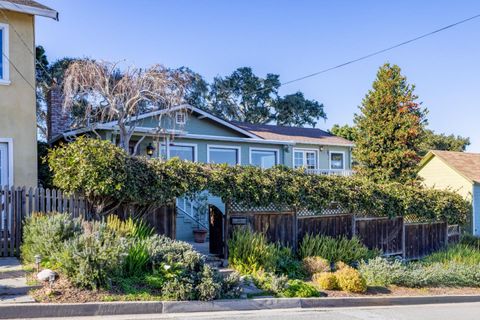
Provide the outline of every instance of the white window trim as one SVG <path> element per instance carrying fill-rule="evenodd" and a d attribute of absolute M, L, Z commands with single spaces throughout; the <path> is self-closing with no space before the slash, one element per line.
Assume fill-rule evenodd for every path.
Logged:
<path fill-rule="evenodd" d="M 328 155 L 329 163 L 329 170 L 338 171 L 342 171 L 347 170 L 346 165 L 346 152 L 344 151 L 330 151 Z M 333 169 L 331 165 L 331 158 L 332 154 L 343 154 L 343 169 Z"/>
<path fill-rule="evenodd" d="M 186 123 L 186 117 L 187 117 L 186 113 L 182 111 L 179 111 L 175 113 L 175 120 L 176 124 L 183 125 L 187 124 Z M 183 116 L 183 121 L 178 121 L 178 116 L 181 115 Z"/>
<path fill-rule="evenodd" d="M 198 146 L 197 144 L 189 143 L 181 143 L 171 142 L 170 140 L 169 147 L 166 151 L 167 151 L 167 159 L 170 159 L 170 148 L 173 146 L 178 146 L 193 147 L 193 153 L 194 151 L 193 158 L 193 162 L 197 162 L 198 160 Z M 160 149 L 163 145 L 164 146 L 166 147 L 166 143 L 161 143 L 160 145 Z M 160 156 L 161 154 L 161 149 L 160 151 Z"/>
<path fill-rule="evenodd" d="M 0 85 L 8 85 L 11 83 L 10 80 L 10 71 L 9 73 L 10 68 L 9 47 L 9 25 L 4 23 L 0 23 L 0 29 L 4 30 L 2 31 L 3 39 L 2 37 L 3 42 L 3 52 L 0 52 L 1 58 L 2 56 L 3 66 L 3 74 L 1 78 L 0 79 Z"/>
<path fill-rule="evenodd" d="M 9 186 L 13 186 L 14 184 L 14 175 L 13 146 L 13 139 L 11 138 L 0 138 L 0 143 L 5 143 L 7 144 L 8 154 L 8 170 L 7 175 L 8 173 L 8 178 Z"/>
<path fill-rule="evenodd" d="M 235 149 L 237 150 L 237 158 L 238 160 L 237 165 L 241 165 L 241 148 L 240 146 L 224 145 L 213 145 L 207 144 L 207 163 L 210 163 L 210 149 L 213 148 L 233 149 Z"/>
<path fill-rule="evenodd" d="M 249 164 L 252 165 L 253 165 L 252 160 L 252 152 L 255 151 L 272 151 L 276 152 L 276 165 L 279 165 L 280 163 L 280 149 L 276 148 L 265 148 L 249 147 Z"/>
<path fill-rule="evenodd" d="M 315 170 L 319 169 L 319 151 L 318 149 L 310 148 L 293 148 L 292 157 L 292 168 L 295 168 L 295 153 L 296 151 L 305 152 L 305 151 L 310 152 L 315 152 L 316 161 L 315 162 Z"/>

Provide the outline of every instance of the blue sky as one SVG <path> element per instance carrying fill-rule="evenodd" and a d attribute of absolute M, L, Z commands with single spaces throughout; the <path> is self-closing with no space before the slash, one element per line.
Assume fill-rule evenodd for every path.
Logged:
<path fill-rule="evenodd" d="M 480 13 L 480 1 L 368 1 L 245 0 L 241 1 L 185 0 L 156 1 L 88 0 L 77 1 L 63 0 L 39 0 L 60 12 L 60 23 L 44 18 L 37 18 L 36 43 L 45 46 L 50 60 L 66 56 L 77 57 L 90 57 L 112 61 L 126 60 L 129 65 L 144 66 L 160 63 L 170 67 L 187 66 L 210 80 L 217 75 L 225 75 L 242 66 L 251 66 L 256 74 L 277 73 L 286 81 L 347 61 Z M 415 84 L 419 99 L 429 110 L 429 127 L 438 132 L 453 133 L 471 137 L 472 144 L 467 151 L 480 152 L 480 18 L 433 36 L 355 64 L 280 88 L 282 95 L 302 90 L 308 98 L 324 103 L 329 120 L 318 123 L 320 128 L 327 129 L 336 123 L 350 123 L 362 99 L 369 89 L 379 66 L 386 62 L 398 64 L 410 82 Z"/>

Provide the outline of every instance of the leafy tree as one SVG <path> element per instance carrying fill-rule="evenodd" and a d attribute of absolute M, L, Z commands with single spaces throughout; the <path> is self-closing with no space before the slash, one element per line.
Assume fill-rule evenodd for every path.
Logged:
<path fill-rule="evenodd" d="M 282 98 L 277 99 L 274 105 L 274 113 L 271 118 L 279 125 L 298 126 L 310 125 L 315 127 L 317 120 L 321 118 L 326 119 L 326 114 L 324 111 L 324 106 L 317 101 L 305 99 L 303 93 L 299 92 L 293 94 L 287 95 Z"/>
<path fill-rule="evenodd" d="M 182 67 L 172 71 L 176 72 L 180 72 L 186 74 L 190 79 L 185 88 L 185 96 L 184 98 L 185 102 L 193 106 L 206 110 L 208 109 L 210 88 L 208 82 L 199 74 L 186 67 Z"/>
<path fill-rule="evenodd" d="M 387 64 L 379 68 L 376 79 L 373 83 L 373 87 L 364 98 L 360 107 L 360 114 L 355 115 L 354 122 L 358 129 L 358 134 L 354 151 L 354 156 L 360 163 L 359 173 L 375 181 L 396 181 L 403 183 L 411 181 L 415 179 L 421 144 L 424 140 L 424 128 L 426 124 L 426 109 L 422 108 L 416 101 L 418 97 L 414 93 L 414 86 L 407 83 L 406 77 L 401 74 L 401 70 L 398 66 Z"/>
<path fill-rule="evenodd" d="M 309 125 L 315 126 L 319 118 L 327 119 L 323 105 L 314 100 L 305 99 L 303 93 L 299 92 L 281 97 L 277 94 L 280 86 L 279 75 L 273 74 L 267 74 L 265 78 L 258 77 L 253 72 L 251 68 L 247 67 L 237 68 L 231 75 L 224 78 L 220 77 L 216 77 L 212 85 L 210 86 L 208 110 L 219 116 L 228 120 L 232 120 L 264 124 L 262 123 L 274 122 L 280 125 L 299 126 Z M 199 88 L 203 89 L 203 82 Z"/>
<path fill-rule="evenodd" d="M 158 64 L 145 69 L 130 67 L 120 71 L 116 63 L 103 62 L 85 59 L 75 61 L 68 66 L 63 81 L 64 105 L 67 110 L 71 110 L 80 98 L 86 102 L 85 115 L 85 123 L 93 129 L 96 121 L 115 121 L 119 131 L 119 144 L 126 152 L 130 152 L 130 141 L 135 131 L 137 117 L 143 113 L 160 110 L 164 111 L 163 115 L 167 116 L 175 112 L 172 107 L 182 103 L 185 95 L 185 87 L 190 82 L 189 75 L 179 70 L 170 70 Z M 162 134 L 164 128 L 159 127 L 149 132 L 155 134 Z M 138 146 L 146 135 L 136 142 L 133 152 L 135 153 Z"/>
<path fill-rule="evenodd" d="M 456 136 L 453 134 L 447 135 L 442 133 L 440 134 L 435 133 L 433 130 L 425 130 L 425 141 L 421 145 L 421 149 L 420 153 L 423 157 L 429 150 L 444 150 L 451 151 L 464 152 L 469 144 L 470 146 L 470 140 L 468 137 Z"/>
<path fill-rule="evenodd" d="M 253 123 L 266 123 L 271 120 L 271 111 L 276 101 L 280 84 L 279 76 L 274 74 L 267 74 L 266 78 L 261 78 L 255 75 L 250 67 L 243 67 L 237 69 L 230 75 L 224 78 L 220 77 L 215 77 L 211 89 L 211 104 L 210 108 L 213 113 L 229 120 L 243 121 Z"/>
<path fill-rule="evenodd" d="M 42 138 L 47 136 L 47 123 L 46 125 L 47 114 L 45 101 L 46 101 L 45 97 L 48 86 L 49 80 L 48 67 L 49 63 L 46 55 L 45 50 L 42 46 L 36 46 L 36 62 L 35 66 L 36 78 L 36 104 L 37 126 L 38 132 Z"/>
<path fill-rule="evenodd" d="M 357 129 L 355 126 L 350 126 L 347 124 L 343 126 L 341 126 L 337 124 L 335 124 L 329 131 L 333 134 L 337 136 L 341 137 L 354 142 L 356 139 L 358 134 Z"/>

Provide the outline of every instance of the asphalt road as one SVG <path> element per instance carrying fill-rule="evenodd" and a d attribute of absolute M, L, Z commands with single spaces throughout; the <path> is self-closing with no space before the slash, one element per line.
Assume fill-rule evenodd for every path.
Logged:
<path fill-rule="evenodd" d="M 447 304 L 425 305 L 409 306 L 350 308 L 320 309 L 297 309 L 275 310 L 243 311 L 199 313 L 177 314 L 109 316 L 82 317 L 68 318 L 70 320 L 74 319 L 81 320 L 91 319 L 120 320 L 128 320 L 132 319 L 139 320 L 161 320 L 165 319 L 194 320 L 215 320 L 219 319 L 238 320 L 245 320 L 249 319 L 262 320 L 332 320 L 380 320 L 384 319 L 403 320 L 444 320 L 458 319 L 465 320 L 476 320 L 480 319 L 480 303 L 459 303 L 457 304 Z M 66 318 L 53 318 L 56 319 L 68 319 Z"/>

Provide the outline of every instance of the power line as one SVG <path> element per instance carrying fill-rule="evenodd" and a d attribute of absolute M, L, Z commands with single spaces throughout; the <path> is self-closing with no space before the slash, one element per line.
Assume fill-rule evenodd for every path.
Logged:
<path fill-rule="evenodd" d="M 9 19 L 4 10 L 8 10 L 0 3 L 0 11 L 5 19 L 6 19 L 10 26 L 14 31 L 17 36 L 25 47 L 30 53 L 33 57 L 37 65 L 39 65 L 50 79 L 52 81 L 54 80 L 53 79 L 49 72 L 43 65 L 36 57 L 36 55 L 17 30 L 13 24 L 11 24 Z M 6 0 L 16 6 L 17 8 L 21 9 L 16 3 Z"/>
<path fill-rule="evenodd" d="M 15 70 L 23 79 L 34 91 L 35 93 L 36 91 L 36 90 L 35 86 L 30 83 L 30 82 L 22 73 L 17 67 L 8 57 L 4 52 L 3 55 L 3 56 L 7 61 L 9 65 L 12 65 Z"/>
<path fill-rule="evenodd" d="M 427 33 L 421 35 L 411 39 L 377 51 L 371 53 L 349 61 L 310 74 L 284 82 L 283 82 L 278 86 L 280 87 L 296 82 L 322 74 L 333 70 L 338 69 L 357 62 L 380 54 L 408 44 L 430 36 L 454 27 L 472 20 L 480 17 L 480 14 L 478 14 L 473 16 L 451 24 Z M 271 88 L 265 88 L 260 90 L 254 91 L 250 94 L 253 94 L 265 91 L 271 89 Z"/>

